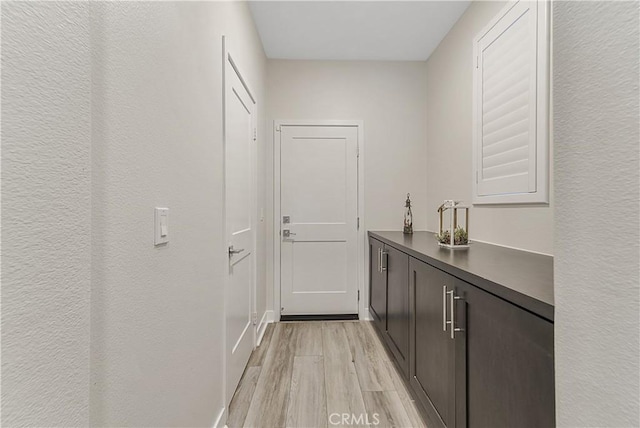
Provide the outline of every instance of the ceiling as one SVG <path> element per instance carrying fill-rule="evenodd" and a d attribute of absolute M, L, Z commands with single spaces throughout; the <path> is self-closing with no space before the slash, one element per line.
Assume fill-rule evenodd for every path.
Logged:
<path fill-rule="evenodd" d="M 470 1 L 251 1 L 250 7 L 267 56 L 276 59 L 336 60 L 426 60 L 449 30 L 467 8 Z"/>

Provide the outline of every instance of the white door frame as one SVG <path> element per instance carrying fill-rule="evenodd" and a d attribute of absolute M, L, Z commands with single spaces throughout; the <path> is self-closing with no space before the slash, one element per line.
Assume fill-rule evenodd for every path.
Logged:
<path fill-rule="evenodd" d="M 334 126 L 357 127 L 358 161 L 357 207 L 359 220 L 357 244 L 358 276 L 358 293 L 360 297 L 358 304 L 358 315 L 361 320 L 370 319 L 364 302 L 368 302 L 368 287 L 365 287 L 366 273 L 365 253 L 367 248 L 366 241 L 366 226 L 364 204 L 364 122 L 360 120 L 275 120 L 273 129 L 274 153 L 273 181 L 274 185 L 273 226 L 273 238 L 274 242 L 273 255 L 273 301 L 274 321 L 279 323 L 281 311 L 281 239 L 280 235 L 281 223 L 281 182 L 280 178 L 281 156 L 281 149 L 280 132 L 281 126 Z"/>
<path fill-rule="evenodd" d="M 224 259 L 224 266 L 226 270 L 224 275 L 223 294 L 223 376 L 222 389 L 223 387 L 224 409 L 220 420 L 226 420 L 229 410 L 227 404 L 231 398 L 226 396 L 227 382 L 227 351 L 226 347 L 227 341 L 226 308 L 224 304 L 226 291 L 229 281 L 228 267 L 229 259 L 227 236 L 226 205 L 226 97 L 227 73 L 235 71 L 254 104 L 254 114 L 252 115 L 253 127 L 257 129 L 256 117 L 258 105 L 252 91 L 243 76 L 229 48 L 230 43 L 227 37 L 222 35 L 222 50 L 223 54 L 222 63 L 222 145 L 223 149 L 222 164 L 223 195 L 222 199 L 223 219 L 223 246 L 222 251 Z M 252 246 L 253 256 L 253 266 L 251 292 L 251 304 L 253 319 L 252 338 L 253 346 L 255 350 L 257 337 L 257 326 L 255 322 L 257 282 L 257 214 L 258 210 L 257 191 L 257 135 L 254 131 L 254 142 L 251 146 L 252 196 L 252 209 L 253 213 L 251 221 L 253 232 Z"/>

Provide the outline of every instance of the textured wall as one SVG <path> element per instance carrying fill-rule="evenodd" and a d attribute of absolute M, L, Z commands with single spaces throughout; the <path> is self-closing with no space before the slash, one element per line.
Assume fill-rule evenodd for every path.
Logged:
<path fill-rule="evenodd" d="M 640 426 L 639 405 L 639 291 L 640 277 L 638 265 L 640 259 L 639 182 L 640 109 L 639 104 L 639 2 L 565 2 L 554 3 L 554 112 L 556 192 L 555 256 L 555 327 L 557 422 L 559 426 Z"/>
<path fill-rule="evenodd" d="M 246 3 L 236 2 L 105 2 L 97 6 L 92 22 L 93 52 L 93 290 L 91 306 L 91 424 L 102 426 L 211 426 L 223 407 L 223 274 L 226 263 L 222 202 L 222 34 L 228 35 L 240 67 L 260 102 L 264 101 L 263 82 L 265 58 Z M 170 241 L 166 247 L 153 248 L 153 210 L 156 205 L 169 207 Z M 260 313 L 264 312 L 264 285 L 260 290 Z M 265 117 L 258 104 L 259 117 Z"/>
<path fill-rule="evenodd" d="M 425 62 L 327 61 L 304 61 L 268 60 L 268 102 L 267 117 L 270 125 L 275 119 L 315 119 L 364 120 L 364 181 L 366 228 L 370 230 L 400 230 L 402 226 L 404 205 L 407 191 L 411 193 L 413 204 L 414 230 L 426 230 L 426 190 L 424 185 L 427 179 L 426 164 L 426 96 Z M 272 168 L 267 171 L 269 183 L 273 183 Z"/>
<path fill-rule="evenodd" d="M 91 152 L 89 12 L 86 3 L 56 3 L 2 2 L 2 246 L 2 396 L 2 426 L 86 426 L 89 421 L 89 339 L 91 224 Z"/>
<path fill-rule="evenodd" d="M 454 199 L 472 202 L 472 110 L 473 88 L 473 39 L 504 6 L 505 2 L 474 1 L 427 61 L 427 129 L 427 155 L 426 172 L 427 202 L 427 228 L 434 231 L 438 226 L 437 207 L 446 199 Z M 507 205 L 498 206 L 475 205 L 470 212 L 470 238 L 478 240 L 549 254 L 553 254 L 553 204 L 547 206 Z M 456 166 L 455 172 L 451 166 L 453 161 Z M 553 191 L 550 198 L 553 203 Z"/>

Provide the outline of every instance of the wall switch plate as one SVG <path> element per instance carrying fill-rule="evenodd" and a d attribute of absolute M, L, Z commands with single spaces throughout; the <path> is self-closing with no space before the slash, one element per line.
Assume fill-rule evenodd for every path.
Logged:
<path fill-rule="evenodd" d="M 154 236 L 154 245 L 156 246 L 165 244 L 169 242 L 168 219 L 169 208 L 161 208 L 155 207 Z"/>

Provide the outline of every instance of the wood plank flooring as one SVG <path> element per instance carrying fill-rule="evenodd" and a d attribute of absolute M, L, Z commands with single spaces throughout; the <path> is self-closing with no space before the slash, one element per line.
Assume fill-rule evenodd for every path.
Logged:
<path fill-rule="evenodd" d="M 396 368 L 369 322 L 338 322 L 297 322 L 269 324 L 261 345 L 254 351 L 231 403 L 227 423 L 227 427 L 302 428 L 344 426 L 409 427 L 426 427 Z"/>

